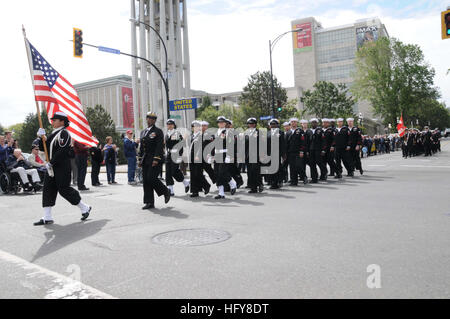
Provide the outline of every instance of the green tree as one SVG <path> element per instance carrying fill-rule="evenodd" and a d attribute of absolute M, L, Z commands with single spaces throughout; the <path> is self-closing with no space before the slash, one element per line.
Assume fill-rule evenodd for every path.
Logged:
<path fill-rule="evenodd" d="M 15 125 L 9 128 L 16 133 L 13 135 L 16 136 L 18 141 L 19 145 L 23 152 L 30 153 L 32 143 L 37 139 L 37 132 L 39 128 L 39 123 L 37 113 L 29 113 L 26 117 L 23 124 Z M 41 111 L 41 117 L 44 128 L 48 135 L 52 130 L 51 124 L 49 122 L 46 111 Z"/>
<path fill-rule="evenodd" d="M 430 129 L 438 128 L 442 130 L 450 126 L 450 110 L 444 105 L 435 100 L 429 100 L 423 102 L 422 107 L 418 108 L 412 116 L 418 120 L 421 127 L 430 125 Z"/>
<path fill-rule="evenodd" d="M 4 127 L 0 124 L 0 135 L 3 135 L 5 130 L 4 131 Z"/>
<path fill-rule="evenodd" d="M 250 76 L 248 83 L 243 89 L 240 99 L 240 106 L 244 105 L 248 111 L 243 110 L 245 114 L 259 119 L 260 117 L 272 115 L 273 111 L 272 107 L 271 78 L 270 72 L 267 71 L 263 72 L 258 72 Z M 286 89 L 282 88 L 281 83 L 280 84 L 274 76 L 274 93 L 275 107 L 276 109 L 278 101 L 284 106 L 287 104 L 287 93 Z M 275 109 L 277 117 L 279 116 L 278 112 Z"/>
<path fill-rule="evenodd" d="M 115 124 L 110 115 L 103 106 L 98 104 L 93 107 L 87 107 L 85 113 L 93 134 L 99 141 L 100 144 L 105 145 L 107 136 L 111 136 L 113 139 L 113 143 L 117 145 L 120 148 L 119 153 L 119 163 L 121 164 L 127 162 L 124 156 L 123 147 L 123 141 L 120 135 L 116 130 Z"/>
<path fill-rule="evenodd" d="M 371 43 L 366 43 L 357 53 L 355 62 L 356 70 L 354 76 L 354 84 L 351 89 L 355 97 L 369 100 L 374 110 L 375 114 L 383 116 L 384 124 L 396 123 L 396 118 L 402 114 L 406 123 L 413 119 L 413 115 L 423 105 L 424 101 L 435 100 L 439 98 L 439 92 L 434 86 L 433 79 L 436 71 L 424 61 L 424 54 L 418 45 L 405 44 L 394 38 L 385 37 Z"/>
<path fill-rule="evenodd" d="M 314 90 L 306 90 L 301 98 L 301 102 L 305 105 L 305 113 L 311 115 L 321 118 L 332 117 L 345 117 L 354 116 L 353 107 L 357 101 L 348 93 L 347 87 L 343 84 L 336 85 L 332 82 L 320 81 L 314 84 Z"/>
<path fill-rule="evenodd" d="M 210 127 L 217 127 L 216 121 L 218 116 L 224 116 L 229 119 L 233 121 L 234 127 L 243 127 L 246 120 L 245 116 L 244 116 L 240 107 L 238 108 L 228 105 L 223 104 L 217 109 L 211 105 L 207 107 L 199 114 L 198 119 L 201 120 L 210 122 Z"/>

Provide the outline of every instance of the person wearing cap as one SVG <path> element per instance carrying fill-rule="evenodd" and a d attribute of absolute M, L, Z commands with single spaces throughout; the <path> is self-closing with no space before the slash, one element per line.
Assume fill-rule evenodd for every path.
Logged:
<path fill-rule="evenodd" d="M 143 167 L 143 184 L 144 196 L 143 201 L 145 205 L 141 208 L 145 210 L 155 208 L 154 203 L 154 192 L 156 192 L 158 196 L 164 196 L 166 205 L 170 199 L 170 191 L 158 178 L 161 168 L 160 164 L 163 158 L 164 140 L 164 134 L 162 130 L 155 125 L 157 116 L 154 112 L 147 112 L 146 119 L 148 127 L 140 133 L 140 142 L 141 146 L 139 150 L 139 167 Z"/>
<path fill-rule="evenodd" d="M 214 141 L 214 134 L 211 134 L 208 129 L 209 127 L 209 122 L 205 121 L 201 122 L 202 129 L 203 149 L 205 149 L 210 143 Z M 212 162 L 212 158 L 209 159 L 202 156 L 202 166 L 203 170 L 207 173 L 211 180 L 212 184 L 216 184 L 216 178 L 214 170 L 211 163 L 208 161 Z"/>
<path fill-rule="evenodd" d="M 190 187 L 191 193 L 190 197 L 193 198 L 199 197 L 199 192 L 203 191 L 206 196 L 209 193 L 211 185 L 207 181 L 203 173 L 203 147 L 202 126 L 200 121 L 193 121 L 191 125 L 192 133 L 190 139 L 190 177 L 191 183 Z"/>
<path fill-rule="evenodd" d="M 363 171 L 360 157 L 360 153 L 362 145 L 362 136 L 361 131 L 358 127 L 354 126 L 354 118 L 348 118 L 347 121 L 350 132 L 350 136 L 349 137 L 351 149 L 350 151 L 351 159 L 351 167 L 354 172 L 355 169 L 359 170 L 360 174 L 363 175 Z M 383 142 L 384 144 L 384 139 Z"/>
<path fill-rule="evenodd" d="M 325 140 L 324 142 L 326 146 L 326 153 L 324 159 L 326 164 L 328 164 L 330 168 L 330 172 L 329 176 L 335 176 L 336 172 L 335 151 L 336 142 L 335 141 L 336 130 L 332 127 L 330 126 L 331 122 L 331 119 L 324 118 L 326 119 L 322 119 L 323 128 L 324 132 Z"/>
<path fill-rule="evenodd" d="M 267 135 L 267 151 L 268 155 L 271 159 L 269 166 L 270 166 L 274 163 L 271 161 L 278 161 L 278 169 L 276 173 L 268 175 L 268 181 L 270 185 L 270 189 L 278 189 L 282 186 L 283 178 L 283 163 L 287 161 L 285 139 L 284 132 L 279 130 L 279 122 L 276 118 L 269 121 L 270 130 Z M 272 159 L 272 145 L 278 146 L 278 156 Z"/>
<path fill-rule="evenodd" d="M 336 147 L 335 151 L 336 153 L 336 171 L 337 175 L 334 177 L 341 179 L 343 171 L 342 162 L 346 169 L 349 176 L 353 176 L 353 171 L 351 167 L 350 160 L 350 151 L 351 147 L 350 142 L 350 131 L 348 127 L 344 125 L 344 118 L 338 118 L 337 120 L 336 137 L 335 135 Z"/>
<path fill-rule="evenodd" d="M 168 119 L 166 123 L 167 127 L 167 132 L 165 136 L 166 158 L 166 186 L 169 188 L 171 196 L 174 196 L 174 179 L 178 182 L 183 182 L 185 189 L 185 193 L 189 192 L 190 183 L 188 179 L 185 179 L 184 175 L 180 169 L 180 164 L 182 160 L 183 148 L 183 138 L 180 132 L 176 128 L 176 122 L 172 119 Z"/>
<path fill-rule="evenodd" d="M 223 116 L 219 116 L 217 119 L 218 129 L 216 134 L 214 138 L 214 149 L 212 150 L 212 154 L 214 157 L 214 168 L 216 179 L 216 184 L 218 188 L 219 192 L 215 199 L 225 199 L 225 185 L 230 185 L 230 190 L 232 196 L 236 193 L 237 186 L 234 180 L 232 180 L 227 164 L 231 162 L 231 157 L 228 153 L 228 147 L 232 147 L 232 145 L 229 145 L 228 131 L 226 128 L 226 118 Z"/>
<path fill-rule="evenodd" d="M 239 167 L 237 159 L 238 158 L 237 153 L 239 134 L 235 131 L 232 120 L 227 119 L 227 123 L 226 126 L 228 134 L 227 137 L 229 145 L 233 144 L 234 153 L 232 157 L 233 160 L 229 163 L 227 163 L 231 178 L 236 182 L 236 186 L 238 189 L 244 184 L 243 179 Z M 230 186 L 225 184 L 225 192 L 230 191 Z"/>
<path fill-rule="evenodd" d="M 55 204 L 58 193 L 71 204 L 78 206 L 81 212 L 81 221 L 86 220 L 90 214 L 92 207 L 84 203 L 81 198 L 79 192 L 70 186 L 71 178 L 71 167 L 69 153 L 72 138 L 66 128 L 69 126 L 69 119 L 65 113 L 57 111 L 51 119 L 52 125 L 54 129 L 48 137 L 45 136 L 45 130 L 41 127 L 37 133 L 40 138 L 39 143 L 39 149 L 43 152 L 44 148 L 43 143 L 45 143 L 48 151 L 49 161 L 46 165 L 47 171 L 44 178 L 44 182 L 42 198 L 42 205 L 44 209 L 44 216 L 37 222 L 33 224 L 36 226 L 51 224 L 54 222 L 51 212 L 52 208 Z"/>
<path fill-rule="evenodd" d="M 139 144 L 139 139 L 135 140 L 133 140 L 133 134 L 132 130 L 128 130 L 127 129 L 125 138 L 123 139 L 124 147 L 124 154 L 127 160 L 128 167 L 127 171 L 128 175 L 128 184 L 131 185 L 136 185 L 135 176 L 136 167 L 137 159 L 137 154 L 136 150 Z"/>
<path fill-rule="evenodd" d="M 424 126 L 424 131 L 422 135 L 423 146 L 424 148 L 425 157 L 430 156 L 432 156 L 432 147 L 431 149 L 432 143 L 432 134 L 428 126 Z"/>
<path fill-rule="evenodd" d="M 257 127 L 257 122 L 256 118 L 250 118 L 246 121 L 248 128 L 245 133 L 245 158 L 247 166 L 247 173 L 248 179 L 247 183 L 250 189 L 247 193 L 253 193 L 262 192 L 264 188 L 263 186 L 261 174 L 260 158 L 259 151 L 260 153 L 259 140 L 259 131 Z"/>
<path fill-rule="evenodd" d="M 28 158 L 28 162 L 30 163 L 33 168 L 36 168 L 39 174 L 39 177 L 43 180 L 45 176 L 46 170 L 46 164 L 45 157 L 41 151 L 40 153 L 39 146 L 38 142 L 37 140 L 37 144 L 32 144 L 31 151 L 31 153 Z"/>
<path fill-rule="evenodd" d="M 312 133 L 310 142 L 310 146 L 309 150 L 310 158 L 309 160 L 310 166 L 312 183 L 318 183 L 319 178 L 322 181 L 326 181 L 327 177 L 327 170 L 325 158 L 327 145 L 325 141 L 325 135 L 323 129 L 319 126 L 319 122 L 317 118 L 312 118 L 310 121 L 312 127 L 311 128 Z M 320 171 L 320 176 L 318 175 L 317 166 L 319 167 Z"/>
<path fill-rule="evenodd" d="M 283 163 L 282 166 L 282 181 L 283 183 L 287 183 L 289 180 L 288 168 L 289 164 L 288 165 L 287 148 L 287 134 L 290 130 L 290 123 L 288 122 L 284 122 L 282 126 L 283 126 L 284 140 L 285 149 L 286 159 Z"/>
<path fill-rule="evenodd" d="M 286 134 L 286 144 L 287 160 L 289 165 L 290 181 L 290 186 L 297 186 L 299 176 L 303 178 L 304 184 L 306 179 L 306 175 L 304 171 L 307 148 L 307 138 L 305 133 L 302 129 L 298 128 L 298 119 L 291 119 L 290 123 L 291 129 Z"/>

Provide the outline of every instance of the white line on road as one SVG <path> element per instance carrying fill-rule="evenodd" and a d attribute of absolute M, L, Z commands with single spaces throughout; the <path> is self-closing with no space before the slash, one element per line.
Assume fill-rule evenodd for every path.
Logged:
<path fill-rule="evenodd" d="M 28 272 L 27 277 L 30 278 L 36 278 L 49 277 L 53 283 L 53 287 L 47 290 L 47 294 L 43 297 L 46 299 L 59 299 L 72 298 L 87 299 L 91 298 L 98 299 L 114 299 L 116 298 L 71 278 L 29 262 L 21 258 L 4 251 L 0 250 L 0 259 L 4 261 L 18 266 Z"/>
<path fill-rule="evenodd" d="M 372 165 L 368 165 L 366 166 L 375 167 L 384 167 L 388 165 L 380 165 L 370 164 Z"/>

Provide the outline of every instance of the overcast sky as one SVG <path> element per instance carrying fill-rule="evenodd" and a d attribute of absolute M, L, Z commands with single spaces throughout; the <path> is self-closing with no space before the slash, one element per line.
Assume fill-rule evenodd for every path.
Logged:
<path fill-rule="evenodd" d="M 450 75 L 445 76 L 449 67 L 450 40 L 441 41 L 440 12 L 447 8 L 448 0 L 391 0 L 387 1 L 347 0 L 188 0 L 188 14 L 191 66 L 191 88 L 214 93 L 222 93 L 241 90 L 252 73 L 269 69 L 268 41 L 290 29 L 291 20 L 313 15 L 326 28 L 351 23 L 358 19 L 374 17 L 379 17 L 386 26 L 388 33 L 406 43 L 414 43 L 421 46 L 430 65 L 436 69 L 435 84 L 440 88 L 443 101 L 450 107 Z M 129 0 L 87 0 L 67 1 L 45 0 L 23 0 L 19 1 L 2 1 L 0 9 L 0 26 L 2 31 L 0 93 L 0 124 L 6 126 L 23 121 L 27 113 L 36 111 L 21 28 L 24 23 L 30 41 L 58 72 L 73 84 L 121 74 L 131 74 L 131 62 L 129 58 L 101 52 L 86 46 L 82 60 L 72 57 L 72 27 L 83 28 L 85 42 L 116 48 L 130 53 Z M 285 87 L 294 85 L 291 38 L 287 36 L 279 42 L 274 52 L 274 73 Z"/>

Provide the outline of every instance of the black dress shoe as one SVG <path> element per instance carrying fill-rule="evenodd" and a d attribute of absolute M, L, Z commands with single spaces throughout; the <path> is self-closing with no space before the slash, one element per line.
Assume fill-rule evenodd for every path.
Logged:
<path fill-rule="evenodd" d="M 327 177 L 321 177 L 320 180 L 322 181 L 326 181 L 327 179 Z"/>
<path fill-rule="evenodd" d="M 204 189 L 204 194 L 207 195 L 210 191 L 210 187 L 212 186 L 209 186 Z"/>
<path fill-rule="evenodd" d="M 262 186 L 261 184 L 258 188 L 258 192 L 260 193 L 263 192 L 264 188 L 263 184 Z"/>
<path fill-rule="evenodd" d="M 188 193 L 190 189 L 190 185 L 186 186 L 185 187 L 185 193 Z"/>
<path fill-rule="evenodd" d="M 234 195 L 236 192 L 236 188 L 232 188 L 230 191 L 231 195 Z"/>
<path fill-rule="evenodd" d="M 272 185 L 268 188 L 271 189 L 278 189 L 281 188 L 277 185 Z"/>
<path fill-rule="evenodd" d="M 237 189 L 239 189 L 243 184 L 243 182 L 238 182 L 237 185 Z"/>
<path fill-rule="evenodd" d="M 53 224 L 54 222 L 53 220 L 43 221 L 45 220 L 41 219 L 39 221 L 34 223 L 33 225 L 36 226 L 46 225 Z"/>
<path fill-rule="evenodd" d="M 319 182 L 317 181 L 319 180 L 315 179 L 310 182 L 313 184 L 315 184 Z"/>
<path fill-rule="evenodd" d="M 213 198 L 217 199 L 225 199 L 225 196 L 218 195 Z"/>
<path fill-rule="evenodd" d="M 87 212 L 83 213 L 82 214 L 81 221 L 83 221 L 87 219 L 89 215 L 92 208 L 90 205 L 89 208 Z"/>
<path fill-rule="evenodd" d="M 171 198 L 172 197 L 176 195 L 174 193 L 170 193 Z"/>
<path fill-rule="evenodd" d="M 78 190 L 81 191 L 86 191 L 90 189 L 84 186 L 81 187 L 78 187 Z"/>
<path fill-rule="evenodd" d="M 199 196 L 199 194 L 197 193 L 193 193 L 189 196 L 192 198 L 200 197 Z"/>
<path fill-rule="evenodd" d="M 298 186 L 298 183 L 289 183 L 290 186 Z"/>
<path fill-rule="evenodd" d="M 363 175 L 364 172 L 362 168 L 359 170 L 361 175 Z"/>
<path fill-rule="evenodd" d="M 304 186 L 305 185 L 308 184 L 308 178 L 304 178 L 303 181 Z"/>
<path fill-rule="evenodd" d="M 258 193 L 259 192 L 255 189 L 253 189 L 247 192 L 250 194 Z"/>
<path fill-rule="evenodd" d="M 146 203 L 148 204 L 144 204 L 146 205 L 141 208 L 144 210 L 146 210 L 155 208 L 154 204 Z"/>
<path fill-rule="evenodd" d="M 166 205 L 170 200 L 171 196 L 169 191 L 168 190 L 164 196 L 165 200 Z"/>

